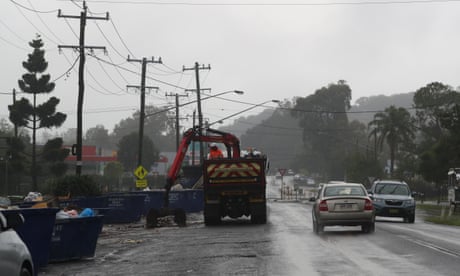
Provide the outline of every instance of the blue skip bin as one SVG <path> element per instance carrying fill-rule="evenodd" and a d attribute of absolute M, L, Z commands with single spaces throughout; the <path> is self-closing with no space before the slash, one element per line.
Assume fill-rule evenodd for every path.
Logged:
<path fill-rule="evenodd" d="M 171 191 L 169 196 L 170 208 L 179 208 L 183 209 L 186 213 L 190 213 L 203 211 L 204 207 L 203 190 L 193 189 L 191 190 Z"/>
<path fill-rule="evenodd" d="M 112 194 L 94 197 L 79 197 L 64 201 L 60 201 L 59 207 L 64 207 L 70 205 L 74 205 L 80 208 L 91 208 L 98 214 L 104 214 L 103 224 L 129 223 L 136 222 L 140 220 L 143 213 L 144 203 L 146 195 L 144 194 L 116 193 L 110 193 Z"/>
<path fill-rule="evenodd" d="M 178 208 L 183 209 L 186 213 L 190 213 L 203 211 L 204 202 L 203 197 L 203 190 L 195 189 L 191 189 L 189 190 L 171 191 L 169 195 L 169 200 L 170 208 Z M 150 209 L 155 209 L 160 210 L 164 205 L 164 201 L 165 191 L 141 191 L 139 192 L 133 192 L 133 194 L 141 194 L 145 195 L 145 200 L 143 210 L 143 215 L 147 215 Z"/>
<path fill-rule="evenodd" d="M 89 258 L 94 257 L 98 238 L 103 226 L 103 216 L 94 216 L 90 217 L 80 217 L 76 218 L 56 219 L 51 240 L 49 262 L 58 262 L 74 260 L 78 260 L 84 258 Z"/>
<path fill-rule="evenodd" d="M 22 209 L 16 209 L 4 210 L 1 212 L 10 212 L 15 213 L 19 212 L 24 216 L 25 223 L 16 229 L 18 234 L 22 239 L 28 248 L 32 256 L 35 269 L 35 271 L 39 271 L 39 267 L 44 267 L 48 264 L 49 256 L 49 250 L 53 229 L 58 208 L 26 208 Z"/>
<path fill-rule="evenodd" d="M 139 195 L 143 195 L 145 196 L 144 200 L 144 204 L 143 208 L 142 215 L 147 215 L 150 209 L 157 209 L 157 210 L 163 207 L 164 199 L 164 191 L 137 191 L 135 192 L 130 193 L 132 194 Z"/>
<path fill-rule="evenodd" d="M 107 204 L 106 208 L 108 208 L 107 212 L 104 215 L 104 224 L 129 223 L 136 222 L 140 221 L 143 211 L 146 194 L 112 194 L 107 196 Z"/>

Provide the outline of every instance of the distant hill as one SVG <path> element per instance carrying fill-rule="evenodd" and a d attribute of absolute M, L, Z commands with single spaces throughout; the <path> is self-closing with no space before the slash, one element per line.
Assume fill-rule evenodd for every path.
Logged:
<path fill-rule="evenodd" d="M 409 108 L 413 106 L 413 100 L 414 92 L 398 94 L 388 96 L 382 95 L 359 98 L 351 108 L 348 118 L 350 122 L 354 120 L 357 120 L 367 125 L 372 120 L 375 113 L 379 111 L 383 111 L 386 108 L 392 105 L 399 107 Z M 259 114 L 246 117 L 241 117 L 235 120 L 233 124 L 225 126 L 219 127 L 220 130 L 232 133 L 240 137 L 246 133 L 249 129 L 253 128 L 262 122 L 268 119 L 273 115 L 274 111 L 273 109 L 265 109 Z M 408 110 L 414 116 L 414 110 Z"/>
<path fill-rule="evenodd" d="M 260 113 L 255 115 L 251 115 L 247 117 L 242 116 L 235 120 L 233 124 L 227 126 L 223 126 L 218 128 L 219 130 L 231 133 L 237 136 L 238 137 L 240 137 L 246 133 L 248 129 L 254 128 L 255 127 L 265 120 L 271 117 L 275 110 L 273 109 L 265 109 Z"/>
<path fill-rule="evenodd" d="M 257 115 L 253 115 L 236 119 L 232 125 L 224 126 L 219 128 L 220 130 L 232 133 L 241 139 L 243 148 L 249 146 L 256 147 L 260 149 L 270 157 L 271 166 L 276 172 L 276 168 L 295 168 L 290 166 L 295 165 L 296 156 L 303 153 L 299 149 L 303 148 L 302 135 L 302 129 L 298 127 L 298 123 L 295 118 L 291 116 L 289 111 L 285 110 L 279 110 L 267 109 Z M 375 113 L 381 111 L 392 105 L 399 107 L 410 108 L 413 104 L 413 97 L 414 93 L 407 93 L 388 96 L 381 95 L 361 98 L 350 108 L 349 121 L 357 120 L 367 125 L 372 120 Z M 414 110 L 409 110 L 412 114 Z"/>
<path fill-rule="evenodd" d="M 376 112 L 383 111 L 388 107 L 392 105 L 398 107 L 411 108 L 413 105 L 413 101 L 414 91 L 409 93 L 397 94 L 389 96 L 381 95 L 376 96 L 366 97 L 359 98 L 351 108 L 348 117 L 350 121 L 357 120 L 367 125 L 373 118 L 373 117 Z M 414 110 L 408 110 L 413 115 L 415 114 Z"/>

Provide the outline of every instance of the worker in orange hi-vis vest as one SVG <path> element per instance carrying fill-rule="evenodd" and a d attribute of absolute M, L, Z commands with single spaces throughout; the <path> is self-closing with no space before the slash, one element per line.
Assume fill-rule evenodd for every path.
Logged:
<path fill-rule="evenodd" d="M 210 151 L 208 157 L 210 159 L 217 159 L 222 158 L 224 157 L 222 151 L 217 147 L 216 143 L 211 143 L 210 147 Z"/>

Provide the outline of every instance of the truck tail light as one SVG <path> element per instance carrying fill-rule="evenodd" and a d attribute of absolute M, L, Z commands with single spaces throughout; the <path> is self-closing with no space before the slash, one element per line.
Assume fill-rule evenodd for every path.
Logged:
<path fill-rule="evenodd" d="M 319 211 L 328 211 L 328 205 L 326 200 L 322 200 L 319 204 Z"/>
<path fill-rule="evenodd" d="M 366 199 L 364 207 L 364 210 L 372 210 L 374 209 L 372 201 L 368 199 Z"/>

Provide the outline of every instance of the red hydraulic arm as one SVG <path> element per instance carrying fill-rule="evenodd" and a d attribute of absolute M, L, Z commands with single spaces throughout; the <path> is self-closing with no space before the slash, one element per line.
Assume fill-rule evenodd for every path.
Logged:
<path fill-rule="evenodd" d="M 169 192 L 171 188 L 176 180 L 180 171 L 181 165 L 184 159 L 187 152 L 189 146 L 192 141 L 223 143 L 226 147 L 227 151 L 227 158 L 234 159 L 240 157 L 240 143 L 239 139 L 235 136 L 229 133 L 213 129 L 207 128 L 200 137 L 199 131 L 199 127 L 195 127 L 187 130 L 184 134 L 180 144 L 174 160 L 168 172 L 165 189 L 166 189 L 164 207 L 168 208 L 169 202 Z"/>

